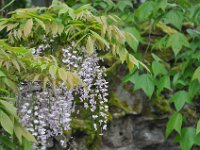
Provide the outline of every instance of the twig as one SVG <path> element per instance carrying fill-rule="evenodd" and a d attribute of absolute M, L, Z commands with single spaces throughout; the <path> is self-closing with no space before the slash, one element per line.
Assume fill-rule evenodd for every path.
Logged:
<path fill-rule="evenodd" d="M 10 6 L 15 0 L 13 0 L 10 2 L 2 8 L 1 7 L 0 11 L 2 11 L 6 8 Z"/>

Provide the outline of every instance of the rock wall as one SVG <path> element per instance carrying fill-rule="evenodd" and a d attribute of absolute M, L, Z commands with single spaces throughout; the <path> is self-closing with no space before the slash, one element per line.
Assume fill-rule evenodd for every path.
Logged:
<path fill-rule="evenodd" d="M 79 134 L 75 134 L 71 143 L 71 149 L 84 150 L 129 150 L 180 150 L 179 145 L 175 144 L 172 138 L 167 140 L 165 138 L 165 127 L 168 116 L 166 112 L 162 114 L 158 113 L 156 108 L 147 99 L 144 95 L 142 91 L 132 93 L 125 87 L 119 85 L 115 87 L 115 88 L 113 93 L 110 98 L 110 111 L 113 117 L 112 121 L 108 123 L 108 128 L 102 137 L 99 143 L 93 143 L 93 146 L 88 148 L 86 142 L 86 137 L 83 133 Z M 61 150 L 61 148 L 58 144 L 54 143 L 52 146 L 51 150 Z M 159 107 L 160 108 L 164 108 L 167 106 Z M 167 108 L 162 111 L 168 110 Z"/>
<path fill-rule="evenodd" d="M 165 119 L 159 120 L 147 120 L 141 119 L 141 116 L 127 116 L 120 119 L 113 120 L 110 124 L 108 129 L 106 133 L 103 136 L 103 137 L 100 150 L 178 150 L 180 149 L 178 145 L 174 144 L 173 140 L 166 140 L 164 134 Z"/>

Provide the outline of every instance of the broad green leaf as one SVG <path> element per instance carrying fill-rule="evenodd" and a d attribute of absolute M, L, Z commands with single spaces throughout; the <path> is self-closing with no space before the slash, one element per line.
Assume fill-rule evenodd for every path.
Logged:
<path fill-rule="evenodd" d="M 157 0 L 158 6 L 160 8 L 164 11 L 167 6 L 168 2 L 167 4 L 167 0 Z"/>
<path fill-rule="evenodd" d="M 151 98 L 152 95 L 154 91 L 155 87 L 152 77 L 153 76 L 151 76 L 147 74 L 142 74 L 144 75 L 139 76 L 135 82 L 135 90 L 140 89 L 142 89 L 149 98 Z"/>
<path fill-rule="evenodd" d="M 181 128 L 183 120 L 182 114 L 177 112 L 175 112 L 170 118 L 167 123 L 166 130 L 166 137 L 168 137 L 173 130 L 177 131 L 180 135 L 181 133 Z"/>
<path fill-rule="evenodd" d="M 187 38 L 181 33 L 176 33 L 174 34 L 169 36 L 167 43 L 167 47 L 171 47 L 175 55 L 176 56 L 180 51 L 183 47 L 189 47 L 189 44 Z"/>
<path fill-rule="evenodd" d="M 165 69 L 164 65 L 159 62 L 155 61 L 153 61 L 152 66 L 152 70 L 154 74 L 155 78 L 157 75 L 163 75 L 167 74 L 167 70 Z"/>
<path fill-rule="evenodd" d="M 127 75 L 123 77 L 122 82 L 125 83 L 129 81 L 135 84 L 135 81 L 138 79 L 135 79 L 139 76 L 137 71 L 136 74 L 134 69 L 133 71 L 128 73 Z"/>
<path fill-rule="evenodd" d="M 189 96 L 188 92 L 184 91 L 179 91 L 177 92 L 172 96 L 170 100 L 173 102 L 177 111 L 180 111 L 186 102 L 189 103 L 191 102 L 191 100 Z"/>
<path fill-rule="evenodd" d="M 13 133 L 14 126 L 14 122 L 12 122 L 12 121 L 8 115 L 2 111 L 0 109 L 0 121 L 1 125 L 5 131 L 6 131 L 10 134 L 12 135 Z"/>
<path fill-rule="evenodd" d="M 164 19 L 164 22 L 167 24 L 171 24 L 178 29 L 181 30 L 182 25 L 183 23 L 183 19 L 184 17 L 182 12 L 178 10 L 172 10 L 170 11 L 166 14 L 166 15 Z"/>
<path fill-rule="evenodd" d="M 171 89 L 170 80 L 169 76 L 163 76 L 160 80 L 156 80 L 157 90 L 157 95 L 160 95 L 161 91 L 165 88 L 169 90 Z"/>
<path fill-rule="evenodd" d="M 132 8 L 133 6 L 132 5 L 132 1 L 130 0 L 119 0 L 116 5 L 116 7 L 120 9 L 121 11 L 125 11 L 123 10 L 128 6 Z"/>
<path fill-rule="evenodd" d="M 177 135 L 175 138 L 175 142 L 176 142 L 180 143 L 181 149 L 182 150 L 191 150 L 193 145 L 199 145 L 200 147 L 200 134 L 196 135 L 196 133 L 195 128 L 191 127 L 186 127 L 188 128 L 183 128 L 181 131 L 181 135 Z"/>
<path fill-rule="evenodd" d="M 188 88 L 189 95 L 191 99 L 195 96 L 199 94 L 200 89 L 200 85 L 198 81 L 197 83 L 194 79 L 193 81 L 189 83 L 189 90 Z"/>
<path fill-rule="evenodd" d="M 192 81 L 193 80 L 197 79 L 199 82 L 200 84 L 200 67 L 198 67 L 195 71 L 192 77 Z"/>
<path fill-rule="evenodd" d="M 156 3 L 151 1 L 148 1 L 146 2 L 141 5 L 140 6 L 135 12 L 135 16 L 137 20 L 138 19 L 140 21 L 144 21 L 151 15 L 154 10 L 156 6 Z"/>
<path fill-rule="evenodd" d="M 196 134 L 199 134 L 200 132 L 200 120 L 198 120 L 196 130 Z"/>

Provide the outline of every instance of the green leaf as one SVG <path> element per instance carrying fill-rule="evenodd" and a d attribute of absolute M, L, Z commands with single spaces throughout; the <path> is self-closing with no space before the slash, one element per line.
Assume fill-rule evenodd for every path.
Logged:
<path fill-rule="evenodd" d="M 117 51 L 119 55 L 119 57 L 122 63 L 124 63 L 125 59 L 126 60 L 128 53 L 128 51 L 124 48 L 120 49 L 117 50 L 119 51 Z"/>
<path fill-rule="evenodd" d="M 161 91 L 165 88 L 170 90 L 171 89 L 170 80 L 169 76 L 163 76 L 160 80 L 156 80 L 157 84 L 156 83 L 157 87 L 157 95 L 160 95 Z"/>
<path fill-rule="evenodd" d="M 3 82 L 11 89 L 15 92 L 17 92 L 17 85 L 11 80 L 7 78 L 3 78 Z"/>
<path fill-rule="evenodd" d="M 21 128 L 18 123 L 15 122 L 14 128 L 14 132 L 20 144 L 22 144 L 22 132 Z"/>
<path fill-rule="evenodd" d="M 187 29 L 187 31 L 193 38 L 196 37 L 200 36 L 200 32 L 196 30 L 192 29 Z"/>
<path fill-rule="evenodd" d="M 5 131 L 6 131 L 10 134 L 12 135 L 13 134 L 14 124 L 8 115 L 2 111 L 0 111 L 0 121 L 1 125 Z"/>
<path fill-rule="evenodd" d="M 129 54 L 128 53 L 126 60 L 126 61 L 128 65 L 129 71 L 132 71 L 135 65 L 138 67 L 139 67 L 139 65 L 138 61 L 133 55 Z"/>
<path fill-rule="evenodd" d="M 167 43 L 167 47 L 171 47 L 175 55 L 176 56 L 184 46 L 187 47 L 189 47 L 189 44 L 187 38 L 181 33 L 176 33 L 174 34 L 169 36 Z"/>
<path fill-rule="evenodd" d="M 2 109 L 3 108 L 12 115 L 16 118 L 17 118 L 17 109 L 13 106 L 14 105 L 6 101 L 0 100 L 0 104 L 2 105 Z"/>
<path fill-rule="evenodd" d="M 151 54 L 154 60 L 158 62 L 162 62 L 163 60 L 155 54 L 153 53 Z"/>
<path fill-rule="evenodd" d="M 45 26 L 44 22 L 39 19 L 35 18 L 34 18 L 39 25 L 45 30 L 46 29 Z"/>
<path fill-rule="evenodd" d="M 88 54 L 91 55 L 94 51 L 94 42 L 90 36 L 88 36 L 87 40 L 86 49 Z"/>
<path fill-rule="evenodd" d="M 195 71 L 193 74 L 192 79 L 193 80 L 197 79 L 199 82 L 200 84 L 200 65 Z"/>
<path fill-rule="evenodd" d="M 167 6 L 168 2 L 167 4 L 167 0 L 157 0 L 158 6 L 160 8 L 164 11 Z"/>
<path fill-rule="evenodd" d="M 147 74 L 142 74 L 144 75 L 139 76 L 135 82 L 135 90 L 140 89 L 142 89 L 149 98 L 151 98 L 152 95 L 154 91 L 155 87 L 152 77 L 153 76 L 151 76 Z"/>
<path fill-rule="evenodd" d="M 107 40 L 102 37 L 97 33 L 91 30 L 89 31 L 92 33 L 92 37 L 100 42 L 106 46 L 106 48 L 109 48 L 110 47 L 108 42 L 106 41 Z"/>
<path fill-rule="evenodd" d="M 17 144 L 19 144 L 14 142 L 10 139 L 10 136 L 6 135 L 1 135 L 0 137 L 0 141 L 1 145 L 3 145 L 5 149 L 2 149 L 3 150 L 7 150 L 10 149 L 8 150 L 12 149 L 14 150 L 18 149 L 17 146 L 18 148 Z M 0 145 L 0 150 L 1 150 L 1 147 Z"/>
<path fill-rule="evenodd" d="M 23 28 L 24 34 L 25 37 L 29 37 L 28 36 L 31 32 L 33 25 L 33 21 L 34 20 L 31 19 L 27 20 L 27 21 L 24 26 Z"/>
<path fill-rule="evenodd" d="M 141 21 L 145 21 L 150 16 L 154 10 L 156 6 L 156 3 L 151 1 L 148 1 L 146 2 L 141 5 L 140 6 L 135 12 L 135 16 L 137 20 Z"/>
<path fill-rule="evenodd" d="M 61 80 L 62 79 L 65 83 L 67 81 L 67 77 L 66 70 L 62 68 L 59 68 L 58 70 L 58 74 Z"/>
<path fill-rule="evenodd" d="M 198 120 L 196 130 L 196 134 L 199 134 L 200 132 L 200 120 Z"/>
<path fill-rule="evenodd" d="M 177 112 L 173 114 L 170 118 L 167 123 L 166 133 L 166 137 L 168 137 L 173 130 L 177 131 L 180 135 L 181 133 L 181 128 L 183 120 L 182 114 L 181 114 Z"/>
<path fill-rule="evenodd" d="M 6 77 L 5 73 L 4 72 L 0 70 L 0 79 L 2 77 Z"/>
<path fill-rule="evenodd" d="M 154 43 L 152 49 L 157 49 L 162 50 L 166 48 L 167 40 L 167 36 L 165 36 L 161 38 Z"/>
<path fill-rule="evenodd" d="M 175 107 L 177 111 L 180 111 L 186 102 L 190 103 L 191 101 L 190 97 L 189 96 L 188 92 L 184 91 L 179 91 L 177 92 L 172 96 L 170 100 L 175 104 Z"/>
<path fill-rule="evenodd" d="M 119 0 L 117 3 L 116 7 L 120 9 L 121 11 L 125 11 L 123 10 L 128 6 L 132 8 L 133 7 L 132 4 L 131 0 Z"/>
<path fill-rule="evenodd" d="M 54 65 L 53 65 L 49 67 L 49 72 L 52 78 L 55 78 L 57 73 L 57 67 Z"/>
<path fill-rule="evenodd" d="M 138 48 L 139 42 L 143 41 L 142 40 L 140 33 L 136 28 L 132 27 L 128 27 L 124 29 L 126 30 L 124 31 L 128 32 L 128 33 L 133 35 L 137 40 L 137 41 L 134 39 L 129 35 L 129 38 L 127 40 L 128 45 L 136 52 Z"/>
<path fill-rule="evenodd" d="M 152 65 L 152 69 L 155 77 L 158 75 L 163 75 L 167 74 L 167 70 L 165 69 L 164 65 L 156 61 L 153 61 Z"/>
<path fill-rule="evenodd" d="M 193 81 L 189 83 L 189 87 L 188 92 L 189 90 L 189 95 L 191 99 L 198 94 L 199 94 L 200 89 L 200 85 L 198 81 L 197 83 L 194 79 Z"/>
<path fill-rule="evenodd" d="M 195 128 L 191 127 L 186 127 L 188 128 L 183 128 L 181 131 L 181 135 L 177 135 L 175 138 L 175 142 L 176 142 L 180 143 L 181 149 L 182 150 L 191 150 L 192 146 L 195 145 L 199 145 L 200 147 L 200 134 L 196 135 L 196 133 Z"/>
<path fill-rule="evenodd" d="M 23 139 L 23 149 L 26 150 L 33 150 L 33 146 L 32 142 L 29 141 L 25 139 Z"/>
<path fill-rule="evenodd" d="M 178 10 L 172 10 L 168 12 L 165 17 L 164 22 L 167 24 L 171 24 L 178 29 L 181 30 L 182 25 L 183 23 L 183 19 L 184 17 L 182 12 Z"/>

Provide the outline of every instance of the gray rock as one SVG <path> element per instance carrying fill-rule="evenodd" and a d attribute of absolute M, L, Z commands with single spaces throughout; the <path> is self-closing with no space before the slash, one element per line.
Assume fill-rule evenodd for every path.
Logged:
<path fill-rule="evenodd" d="M 115 120 L 110 124 L 108 131 L 103 135 L 103 142 L 106 146 L 110 147 L 119 148 L 128 145 L 132 144 L 133 140 L 132 131 L 132 122 L 130 118 L 127 119 Z"/>
<path fill-rule="evenodd" d="M 151 122 L 145 121 L 147 122 L 142 122 L 138 124 L 135 125 L 133 135 L 134 142 L 137 146 L 137 147 L 141 148 L 153 145 L 163 144 L 165 140 L 165 139 L 162 129 L 155 127 Z"/>
<path fill-rule="evenodd" d="M 132 108 L 133 112 L 133 114 L 139 114 L 141 113 L 143 108 L 143 104 L 144 94 L 143 94 L 139 91 L 134 94 L 134 95 L 130 92 L 125 89 L 120 85 L 118 87 L 117 85 L 116 92 L 115 91 L 116 95 L 119 99 L 127 104 Z"/>

